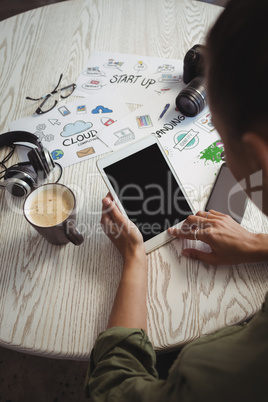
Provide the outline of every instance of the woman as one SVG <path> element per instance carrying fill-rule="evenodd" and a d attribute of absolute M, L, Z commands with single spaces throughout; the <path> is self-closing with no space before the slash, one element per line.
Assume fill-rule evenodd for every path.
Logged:
<path fill-rule="evenodd" d="M 248 324 L 229 327 L 195 341 L 184 347 L 171 369 L 166 380 L 159 380 L 155 365 L 155 353 L 146 334 L 147 317 L 146 302 L 147 278 L 147 263 L 142 237 L 136 226 L 124 217 L 108 195 L 103 201 L 102 225 L 105 232 L 123 255 L 123 272 L 106 331 L 99 336 L 92 352 L 87 382 L 87 389 L 93 401 L 200 401 L 267 401 L 268 362 L 268 295 L 262 308 Z M 248 195 L 255 201 L 251 188 L 261 191 L 262 197 L 255 202 L 268 216 L 268 82 L 266 75 L 268 68 L 268 26 L 266 19 L 268 4 L 267 0 L 231 0 L 207 37 L 207 77 L 209 101 L 214 123 L 223 140 L 228 164 L 237 180 L 246 179 Z M 184 255 L 206 261 L 212 264 L 229 264 L 250 261 L 268 261 L 267 235 L 256 235 L 248 232 L 225 215 L 212 210 L 208 215 L 201 211 L 195 216 L 188 217 L 181 230 L 170 230 L 174 236 L 193 239 L 197 227 L 197 238 L 211 245 L 212 253 L 203 253 L 192 249 L 184 250 Z"/>

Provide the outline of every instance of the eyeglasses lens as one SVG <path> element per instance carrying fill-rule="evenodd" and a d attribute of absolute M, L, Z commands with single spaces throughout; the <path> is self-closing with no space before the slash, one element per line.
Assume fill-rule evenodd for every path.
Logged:
<path fill-rule="evenodd" d="M 60 95 L 62 98 L 66 98 L 70 96 L 73 92 L 75 88 L 75 84 L 71 84 L 71 85 L 66 86 L 60 89 Z"/>
<path fill-rule="evenodd" d="M 47 112 L 54 108 L 57 102 L 57 97 L 54 96 L 50 94 L 51 95 L 47 95 L 47 96 L 41 104 L 39 108 L 40 108 L 43 113 Z"/>

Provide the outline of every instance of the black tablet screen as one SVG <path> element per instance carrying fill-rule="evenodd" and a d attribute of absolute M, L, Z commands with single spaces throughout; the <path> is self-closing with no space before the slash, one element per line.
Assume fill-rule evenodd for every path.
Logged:
<path fill-rule="evenodd" d="M 156 143 L 123 159 L 108 166 L 104 170 L 129 218 L 135 223 L 140 230 L 145 241 L 157 235 L 185 219 L 189 215 L 193 213 L 159 148 Z"/>

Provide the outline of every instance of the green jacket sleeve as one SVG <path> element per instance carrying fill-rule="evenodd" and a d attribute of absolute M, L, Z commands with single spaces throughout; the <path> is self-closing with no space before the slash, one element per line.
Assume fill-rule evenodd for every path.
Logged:
<path fill-rule="evenodd" d="M 95 401 L 101 402 L 104 401 L 114 402 L 125 401 L 137 401 L 141 402 L 146 401 L 162 402 L 166 400 L 171 401 L 177 401 L 177 393 L 171 382 L 159 380 L 157 372 L 155 368 L 156 356 L 148 337 L 144 330 L 136 329 L 130 329 L 117 327 L 109 329 L 100 335 L 91 354 L 91 359 L 86 381 L 86 386 L 87 394 Z"/>
<path fill-rule="evenodd" d="M 109 329 L 100 335 L 91 354 L 91 359 L 86 384 L 86 388 L 93 402 L 135 402 L 230 402 L 268 402 L 268 371 L 267 367 L 268 357 L 268 293 L 262 308 L 249 323 L 225 328 L 215 333 L 192 342 L 183 348 L 178 358 L 173 365 L 166 380 L 159 380 L 155 367 L 156 356 L 151 344 L 145 332 L 139 329 L 115 328 Z"/>

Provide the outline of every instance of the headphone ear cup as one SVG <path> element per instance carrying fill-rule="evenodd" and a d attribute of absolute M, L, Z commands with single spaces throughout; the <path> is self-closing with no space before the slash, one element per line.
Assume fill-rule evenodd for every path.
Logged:
<path fill-rule="evenodd" d="M 34 169 L 37 174 L 37 176 L 43 179 L 47 178 L 50 172 L 54 169 L 55 165 L 51 155 L 48 150 L 44 148 L 45 149 L 39 150 L 38 148 L 34 148 L 27 154 L 28 158 Z"/>
<path fill-rule="evenodd" d="M 44 164 L 41 157 L 40 153 L 38 149 L 34 148 L 28 154 L 28 158 L 36 173 L 39 178 L 43 179 L 47 178 L 48 174 L 48 170 Z"/>
<path fill-rule="evenodd" d="M 8 192 L 15 196 L 21 197 L 29 194 L 34 186 L 37 184 L 37 174 L 30 169 L 25 166 L 19 164 L 10 167 L 6 172 L 4 176 L 6 183 L 5 187 Z"/>

